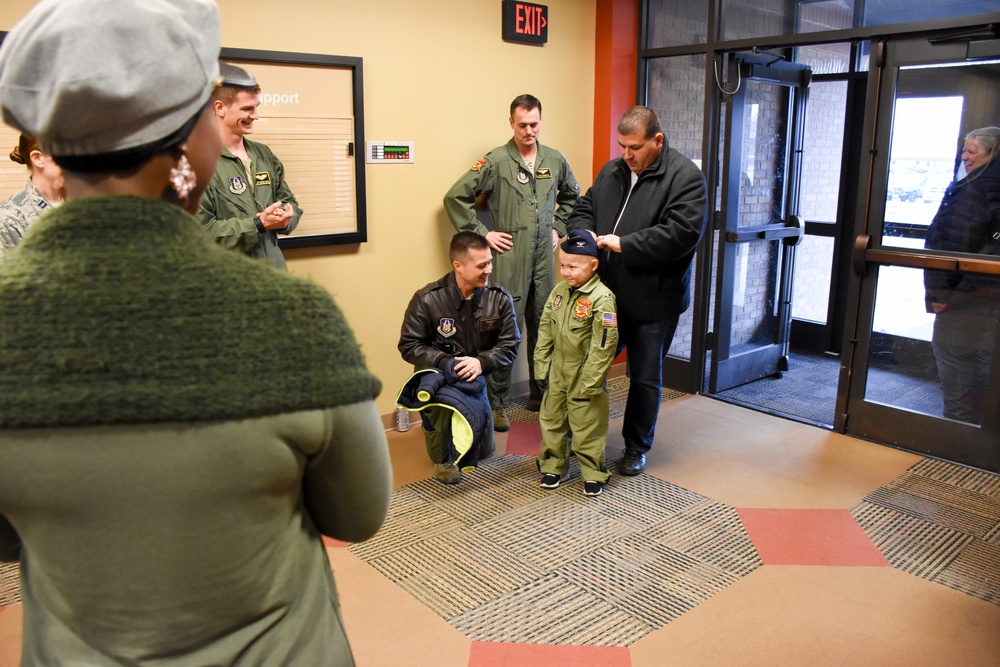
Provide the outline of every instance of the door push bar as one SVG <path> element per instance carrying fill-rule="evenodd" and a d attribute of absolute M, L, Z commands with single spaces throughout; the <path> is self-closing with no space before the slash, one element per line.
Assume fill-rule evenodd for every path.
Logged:
<path fill-rule="evenodd" d="M 852 254 L 852 268 L 857 275 L 866 275 L 870 263 L 895 266 L 996 275 L 1000 275 L 1000 259 L 982 258 L 962 258 L 929 251 L 896 250 L 885 248 L 871 248 L 872 240 L 870 235 L 860 235 L 856 237 Z"/>
<path fill-rule="evenodd" d="M 804 220 L 799 215 L 791 215 L 784 224 L 774 224 L 754 226 L 739 228 L 735 231 L 728 231 L 725 235 L 725 241 L 731 243 L 740 243 L 765 240 L 781 240 L 785 245 L 795 246 L 801 243 L 804 237 L 805 227 Z"/>

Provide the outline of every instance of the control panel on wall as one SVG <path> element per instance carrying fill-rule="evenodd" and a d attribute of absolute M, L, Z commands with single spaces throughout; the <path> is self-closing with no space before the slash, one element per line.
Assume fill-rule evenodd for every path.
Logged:
<path fill-rule="evenodd" d="M 366 144 L 366 163 L 394 163 L 405 164 L 414 162 L 414 142 L 410 141 L 393 142 L 385 141 L 381 142 L 375 141 L 368 141 Z"/>

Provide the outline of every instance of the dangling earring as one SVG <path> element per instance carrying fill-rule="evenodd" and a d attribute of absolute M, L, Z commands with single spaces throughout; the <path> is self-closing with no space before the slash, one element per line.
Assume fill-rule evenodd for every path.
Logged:
<path fill-rule="evenodd" d="M 197 177 L 192 167 L 185 154 L 182 153 L 179 158 L 175 167 L 171 169 L 169 177 L 171 187 L 172 187 L 181 201 L 186 204 L 191 193 L 197 183 Z"/>

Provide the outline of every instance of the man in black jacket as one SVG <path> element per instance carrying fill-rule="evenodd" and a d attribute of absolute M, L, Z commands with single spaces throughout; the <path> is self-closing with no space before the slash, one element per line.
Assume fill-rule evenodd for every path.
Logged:
<path fill-rule="evenodd" d="M 656 114 L 647 107 L 635 106 L 624 113 L 617 127 L 622 157 L 605 164 L 585 196 L 579 199 L 567 222 L 568 229 L 587 229 L 595 235 L 600 251 L 599 276 L 615 293 L 618 307 L 619 347 L 628 350 L 630 386 L 623 423 L 624 457 L 620 465 L 620 474 L 637 476 L 646 466 L 646 454 L 651 447 L 662 394 L 662 360 L 669 348 L 680 316 L 688 307 L 691 261 L 706 224 L 706 194 L 704 176 L 693 162 L 668 145 Z"/>
<path fill-rule="evenodd" d="M 435 368 L 445 371 L 453 358 L 458 361 L 452 369 L 459 380 L 471 382 L 500 368 L 508 367 L 514 362 L 520 340 L 510 293 L 501 286 L 488 283 L 492 268 L 492 255 L 486 239 L 475 232 L 459 232 L 453 236 L 449 249 L 453 271 L 417 291 L 411 299 L 404 316 L 398 348 L 404 360 L 413 364 L 418 368 Z M 427 452 L 435 466 L 435 478 L 446 484 L 458 483 L 462 477 L 453 460 L 449 460 L 450 414 L 443 410 L 430 413 L 426 410 L 420 413 Z M 478 459 L 486 459 L 494 450 L 492 415 L 484 384 L 478 399 L 485 402 L 490 420 Z"/>

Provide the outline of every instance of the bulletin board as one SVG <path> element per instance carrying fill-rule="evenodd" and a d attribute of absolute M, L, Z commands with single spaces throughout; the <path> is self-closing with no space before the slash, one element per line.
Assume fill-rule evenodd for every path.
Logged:
<path fill-rule="evenodd" d="M 251 72 L 261 86 L 261 102 L 251 139 L 268 145 L 283 164 L 286 181 L 304 212 L 293 234 L 278 237 L 282 249 L 339 244 L 354 244 L 367 241 L 365 186 L 362 59 L 350 57 L 223 48 L 220 57 Z"/>
<path fill-rule="evenodd" d="M 282 249 L 360 243 L 367 241 L 364 145 L 362 58 L 351 57 L 222 48 L 220 58 L 251 71 L 261 86 L 261 103 L 251 139 L 268 145 L 283 163 L 286 181 L 304 212 L 293 234 L 278 237 Z M 0 201 L 23 189 L 28 178 L 27 167 L 12 161 L 7 157 L 17 143 L 19 132 L 0 122 Z"/>

